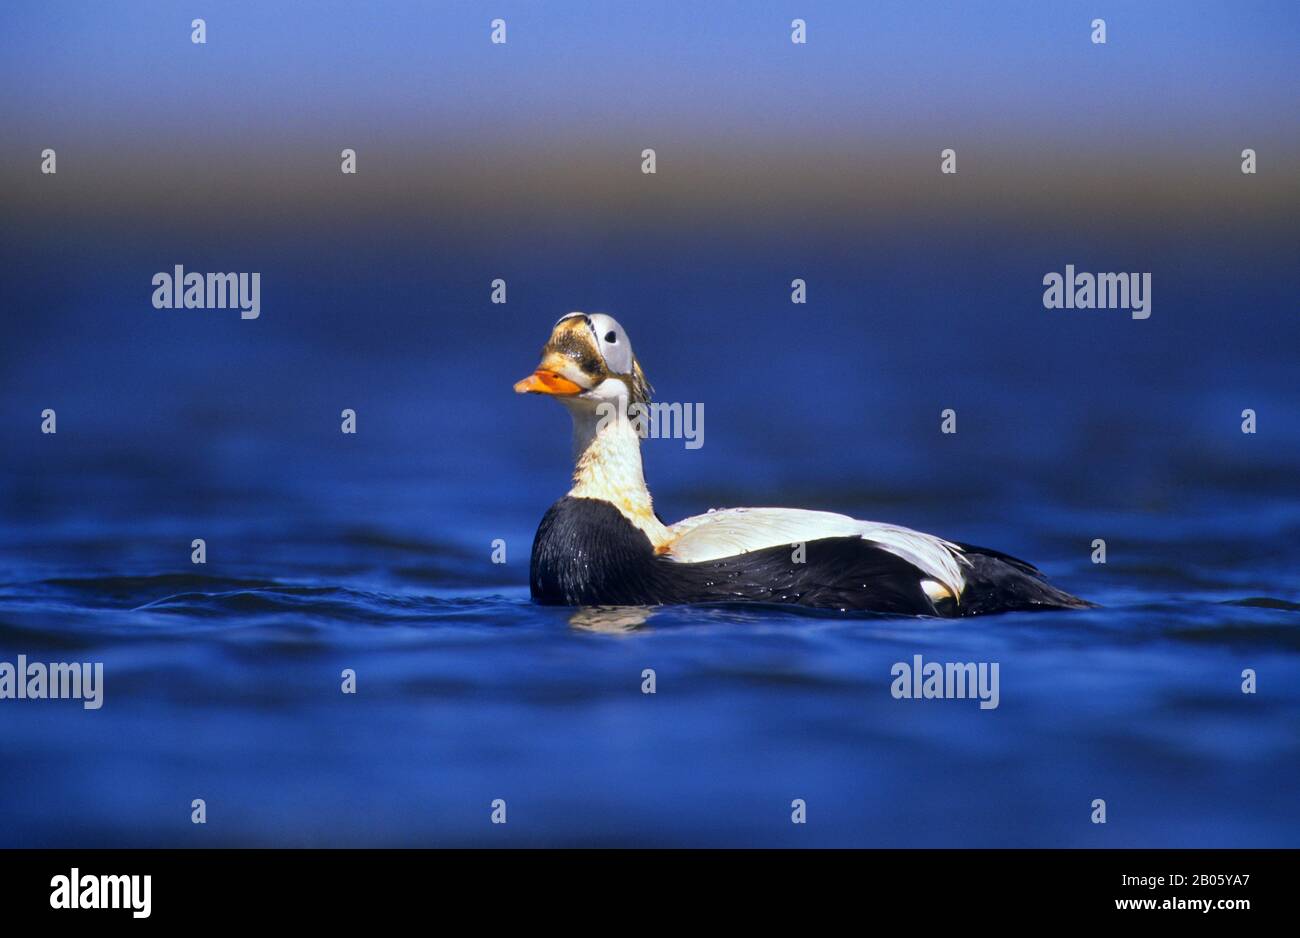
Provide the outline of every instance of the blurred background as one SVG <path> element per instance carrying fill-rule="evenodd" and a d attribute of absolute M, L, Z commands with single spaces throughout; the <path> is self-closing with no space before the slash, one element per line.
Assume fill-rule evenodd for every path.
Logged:
<path fill-rule="evenodd" d="M 0 659 L 105 660 L 106 706 L 0 701 L 0 844 L 9 845 L 831 844 L 849 846 L 1294 846 L 1300 811 L 1281 797 L 1300 775 L 1296 548 L 1300 545 L 1297 272 L 1300 268 L 1300 10 L 1294 3 L 748 3 L 623 5 L 482 3 L 18 3 L 0 9 L 0 183 L 5 223 L 0 230 Z M 738 610 L 666 610 L 617 638 L 527 602 L 527 552 L 539 517 L 568 487 L 570 428 L 560 407 L 511 394 L 559 316 L 572 309 L 611 312 L 626 328 L 660 400 L 703 403 L 705 446 L 647 440 L 646 475 L 665 519 L 743 503 L 824 508 L 912 526 L 1023 556 L 1106 609 L 1063 618 L 1011 616 L 952 625 Z M 912 656 L 1003 662 L 1002 708 L 892 701 L 888 666 Z M 260 271 L 261 318 L 243 322 L 235 310 L 154 310 L 151 277 L 180 263 L 189 271 Z M 1153 314 L 1042 308 L 1042 277 L 1065 269 L 1151 272 Z M 1086 823 L 1092 797 L 1124 805 L 1106 829 Z M 494 797 L 519 806 L 504 830 L 486 823 Z M 1242 667 L 1262 669 L 1258 699 L 1239 693 Z M 358 697 L 337 694 L 341 667 L 359 670 Z M 788 823 L 792 797 L 810 800 L 808 828 Z M 209 825 L 189 824 L 191 798 L 209 799 Z M 640 695 L 642 668 L 659 668 L 660 694 Z M 807 20 L 808 44 L 790 43 L 791 18 Z M 208 564 L 189 563 L 194 537 L 207 539 Z M 939 434 L 942 409 L 957 411 L 958 434 Z M 340 434 L 341 409 L 357 411 L 358 434 Z M 206 18 L 207 44 L 190 43 L 192 17 Z M 938 172 L 945 147 L 957 150 L 957 175 Z M 1108 541 L 1107 565 L 1089 562 L 1094 538 Z M 340 173 L 341 149 L 357 151 L 357 174 Z M 807 304 L 790 303 L 791 279 L 807 281 Z M 1092 18 L 1106 18 L 1107 44 L 1090 42 Z M 1257 150 L 1258 174 L 1241 173 L 1242 149 Z M 58 434 L 39 432 L 44 408 L 57 411 Z M 488 41 L 495 17 L 507 21 L 507 44 Z M 39 172 L 44 148 L 57 151 L 57 174 Z M 507 281 L 508 303 L 490 303 L 493 279 Z M 640 172 L 645 147 L 657 150 L 657 174 Z M 1258 433 L 1240 432 L 1244 408 L 1257 411 Z M 499 537 L 509 563 L 489 562 Z"/>

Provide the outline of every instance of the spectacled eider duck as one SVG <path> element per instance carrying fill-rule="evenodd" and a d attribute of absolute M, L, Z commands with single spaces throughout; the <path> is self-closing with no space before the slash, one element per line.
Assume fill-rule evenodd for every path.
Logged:
<path fill-rule="evenodd" d="M 530 592 L 537 603 L 559 605 L 646 605 L 747 601 L 844 610 L 951 617 L 1017 610 L 1086 607 L 1090 605 L 1051 586 L 1033 566 L 1002 553 L 953 542 L 898 526 L 865 521 L 825 511 L 773 508 L 739 508 L 715 510 L 666 526 L 656 514 L 643 475 L 638 428 L 627 416 L 629 405 L 648 404 L 651 391 L 623 328 L 609 315 L 574 312 L 562 317 L 555 326 L 535 372 L 514 385 L 516 392 L 551 395 L 566 406 L 573 419 L 576 459 L 572 489 L 546 512 L 535 535 L 530 566 Z"/>

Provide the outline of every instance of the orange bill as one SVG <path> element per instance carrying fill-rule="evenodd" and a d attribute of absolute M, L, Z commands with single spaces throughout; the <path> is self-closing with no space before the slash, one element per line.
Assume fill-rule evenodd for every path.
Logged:
<path fill-rule="evenodd" d="M 514 386 L 515 393 L 538 393 L 559 396 L 571 396 L 581 393 L 584 389 L 575 383 L 550 370 L 539 368 L 534 373 L 518 382 Z"/>

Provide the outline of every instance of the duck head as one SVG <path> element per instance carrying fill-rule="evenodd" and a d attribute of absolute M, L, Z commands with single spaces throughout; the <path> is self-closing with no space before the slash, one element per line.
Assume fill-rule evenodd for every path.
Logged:
<path fill-rule="evenodd" d="M 571 408 L 594 408 L 603 403 L 644 404 L 649 402 L 651 389 L 633 353 L 627 334 L 618 322 L 609 315 L 572 312 L 558 320 L 541 354 L 541 360 L 534 372 L 514 385 L 515 392 L 543 394 L 554 397 Z"/>
<path fill-rule="evenodd" d="M 611 419 L 616 414 L 629 417 L 631 406 L 648 404 L 651 391 L 622 326 L 609 315 L 575 312 L 562 317 L 553 328 L 536 371 L 514 385 L 516 392 L 549 395 L 564 404 L 572 417 L 575 464 L 569 497 L 604 500 L 612 505 L 656 547 L 668 541 L 668 531 L 654 513 L 652 500 L 644 479 L 640 450 L 640 436 L 635 420 Z"/>

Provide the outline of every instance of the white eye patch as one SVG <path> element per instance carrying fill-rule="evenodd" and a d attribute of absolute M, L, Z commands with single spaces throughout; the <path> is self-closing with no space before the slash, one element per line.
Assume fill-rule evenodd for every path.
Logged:
<path fill-rule="evenodd" d="M 630 344 L 623 329 L 613 317 L 600 313 L 588 316 L 599 349 L 609 370 L 616 374 L 630 374 L 632 370 L 633 356 Z"/>

